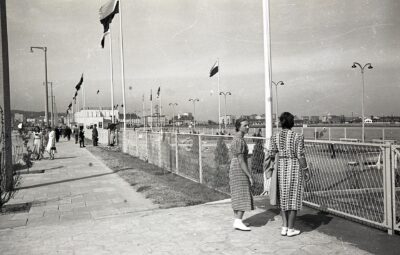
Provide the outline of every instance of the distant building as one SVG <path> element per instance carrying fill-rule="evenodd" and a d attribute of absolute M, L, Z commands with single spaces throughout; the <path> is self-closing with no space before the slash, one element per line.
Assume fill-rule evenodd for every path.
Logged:
<path fill-rule="evenodd" d="M 316 124 L 320 123 L 320 116 L 310 116 L 310 121 L 309 119 L 310 123 L 311 124 Z"/>
<path fill-rule="evenodd" d="M 220 122 L 221 124 L 225 124 L 226 122 L 226 125 L 233 125 L 235 121 L 235 116 L 233 115 L 227 115 L 225 120 L 225 115 L 220 117 Z"/>
<path fill-rule="evenodd" d="M 112 111 L 110 106 L 110 108 L 94 109 L 85 109 L 78 112 L 74 113 L 74 119 L 68 118 L 67 119 L 67 125 L 74 124 L 81 126 L 81 125 L 87 128 L 96 123 L 98 128 L 107 128 L 109 123 L 113 122 L 112 121 L 112 113 L 114 113 L 115 121 L 117 122 L 119 121 L 119 117 L 118 110 L 114 110 Z"/>

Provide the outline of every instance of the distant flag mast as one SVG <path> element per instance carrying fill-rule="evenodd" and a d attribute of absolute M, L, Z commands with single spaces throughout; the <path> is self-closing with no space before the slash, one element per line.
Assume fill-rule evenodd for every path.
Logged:
<path fill-rule="evenodd" d="M 218 73 L 218 90 L 217 94 L 218 98 L 218 117 L 219 131 L 221 131 L 221 127 L 220 118 L 221 114 L 220 113 L 221 109 L 220 102 L 220 82 L 219 65 L 219 59 L 217 59 L 217 60 L 213 66 L 212 67 L 210 71 L 209 77 L 211 78 L 212 77 L 216 74 Z"/>
<path fill-rule="evenodd" d="M 111 30 L 110 25 L 116 13 L 120 13 L 119 19 L 120 41 L 121 68 L 122 84 L 122 91 L 123 105 L 126 105 L 125 92 L 125 87 L 124 64 L 123 42 L 122 19 L 122 15 L 121 0 L 110 0 L 102 6 L 99 11 L 101 24 L 103 24 L 103 36 L 101 42 L 102 49 L 104 46 L 105 37 L 108 33 L 110 36 L 110 57 L 111 79 L 111 106 L 115 105 L 114 104 L 113 87 L 113 82 L 112 51 L 112 43 Z M 126 107 L 123 108 L 124 128 L 124 132 L 126 129 Z M 114 124 L 114 110 L 112 110 L 112 121 Z"/>

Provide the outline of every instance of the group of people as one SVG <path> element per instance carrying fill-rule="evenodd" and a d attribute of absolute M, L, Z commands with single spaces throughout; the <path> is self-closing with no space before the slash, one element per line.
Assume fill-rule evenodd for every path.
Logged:
<path fill-rule="evenodd" d="M 56 144 L 55 146 L 56 140 L 56 129 L 50 127 L 44 128 L 42 131 L 39 127 L 35 127 L 33 134 L 33 147 L 32 154 L 35 160 L 39 160 L 44 158 L 44 153 L 46 152 L 48 153 L 51 160 L 54 159 L 54 155 L 57 150 L 56 149 Z"/>
<path fill-rule="evenodd" d="M 265 158 L 272 159 L 276 165 L 275 169 L 277 176 L 277 198 L 276 205 L 281 209 L 282 223 L 281 235 L 290 237 L 300 234 L 300 231 L 294 228 L 297 211 L 302 208 L 303 176 L 303 172 L 308 169 L 304 150 L 304 136 L 291 130 L 294 125 L 294 116 L 288 112 L 284 112 L 280 117 L 281 130 L 273 134 L 270 140 L 266 153 Z M 242 219 L 245 211 L 249 211 L 254 209 L 253 197 L 251 192 L 251 188 L 254 184 L 254 180 L 247 163 L 248 148 L 243 136 L 249 132 L 249 122 L 243 119 L 238 119 L 235 124 L 236 134 L 232 141 L 230 149 L 232 154 L 232 158 L 229 173 L 231 193 L 231 199 L 234 216 L 233 228 L 244 231 L 250 231 L 251 229 L 243 223 Z"/>

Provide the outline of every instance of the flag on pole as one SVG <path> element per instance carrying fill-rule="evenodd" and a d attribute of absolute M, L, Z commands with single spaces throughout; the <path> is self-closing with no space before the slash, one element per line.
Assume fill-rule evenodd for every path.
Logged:
<path fill-rule="evenodd" d="M 219 64 L 217 60 L 211 69 L 210 72 L 210 77 L 211 77 L 217 73 L 218 73 L 219 69 Z"/>
<path fill-rule="evenodd" d="M 99 94 L 100 91 L 98 89 L 96 94 Z"/>
<path fill-rule="evenodd" d="M 157 99 L 160 95 L 160 88 L 159 86 L 157 93 Z"/>
<path fill-rule="evenodd" d="M 105 41 L 105 37 L 111 32 L 109 31 L 105 32 L 102 36 L 101 43 L 101 47 L 104 48 Z"/>
<path fill-rule="evenodd" d="M 74 96 L 74 100 L 78 95 L 78 92 L 76 91 Z"/>
<path fill-rule="evenodd" d="M 72 102 L 71 102 L 68 107 L 68 109 L 71 109 L 72 105 Z"/>
<path fill-rule="evenodd" d="M 102 47 L 103 49 L 104 47 L 104 39 L 106 35 L 106 34 L 109 30 L 109 27 L 115 15 L 115 14 L 119 13 L 119 1 L 117 0 L 110 0 L 102 6 L 101 7 L 99 11 L 100 21 L 100 22 L 103 26 L 103 35 L 101 43 Z"/>
<path fill-rule="evenodd" d="M 150 96 L 150 101 L 152 101 L 152 91 L 151 89 Z"/>
<path fill-rule="evenodd" d="M 81 86 L 83 82 L 83 72 L 80 80 L 76 86 L 75 87 L 77 91 L 79 91 Z M 76 94 L 75 97 L 77 94 L 76 92 Z"/>

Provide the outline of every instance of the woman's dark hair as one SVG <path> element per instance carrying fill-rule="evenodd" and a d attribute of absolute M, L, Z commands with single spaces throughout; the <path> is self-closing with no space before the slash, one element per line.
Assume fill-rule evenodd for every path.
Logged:
<path fill-rule="evenodd" d="M 239 131 L 241 126 L 241 122 L 245 121 L 247 120 L 243 119 L 240 118 L 236 120 L 235 123 L 235 129 L 237 133 Z"/>
<path fill-rule="evenodd" d="M 291 113 L 287 112 L 285 112 L 281 114 L 279 118 L 281 125 L 282 128 L 285 129 L 291 129 L 294 125 L 294 117 Z"/>

